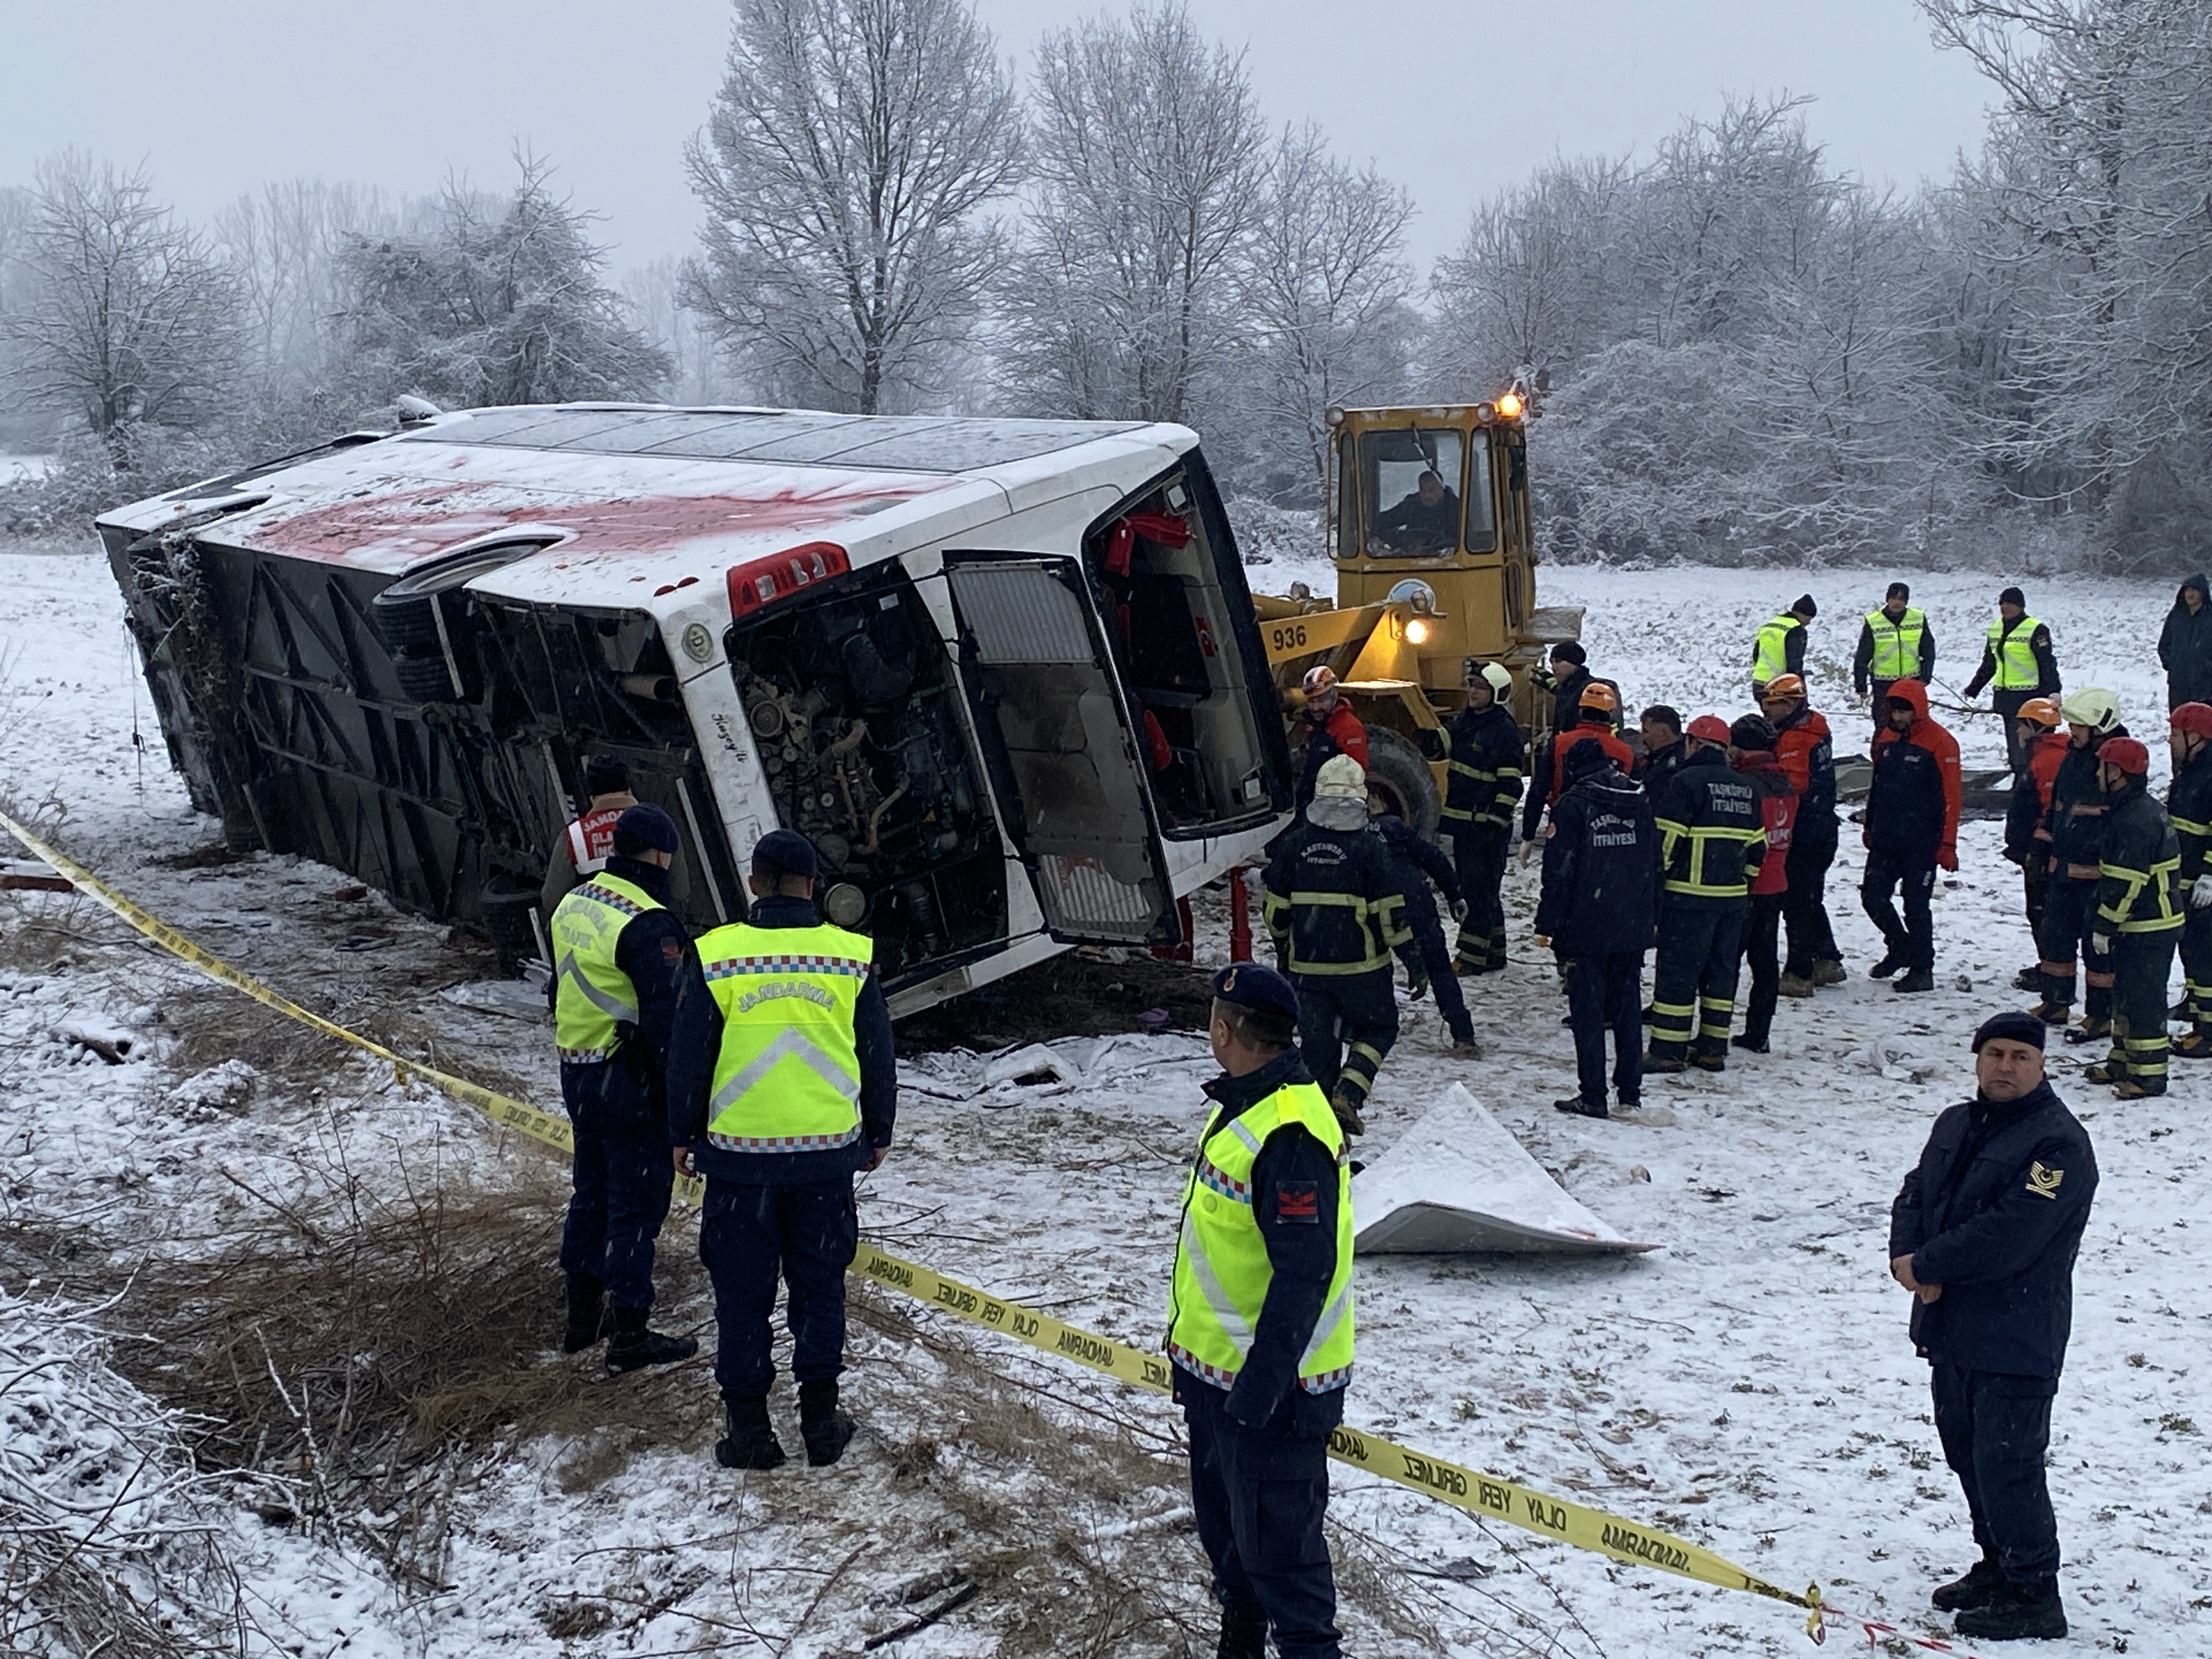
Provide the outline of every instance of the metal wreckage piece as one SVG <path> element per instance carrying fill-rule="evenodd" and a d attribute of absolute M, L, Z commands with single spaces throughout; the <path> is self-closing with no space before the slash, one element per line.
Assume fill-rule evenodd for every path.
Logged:
<path fill-rule="evenodd" d="M 911 1013 L 1081 942 L 1152 945 L 1177 939 L 1176 902 L 1258 853 L 1291 802 L 1289 751 L 1239 555 L 1194 434 L 1171 425 L 561 404 L 422 417 L 112 511 L 99 520 L 173 761 L 233 848 L 301 854 L 353 873 L 412 911 L 487 933 L 510 970 L 540 950 L 539 884 L 595 755 L 616 755 L 682 830 L 675 903 L 695 929 L 742 915 L 745 860 L 766 830 L 796 828 L 820 848 L 830 917 L 872 933 L 895 1013 Z"/>

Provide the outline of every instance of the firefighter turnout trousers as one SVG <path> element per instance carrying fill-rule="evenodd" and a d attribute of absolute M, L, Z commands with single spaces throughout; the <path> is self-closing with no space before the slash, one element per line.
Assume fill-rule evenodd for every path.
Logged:
<path fill-rule="evenodd" d="M 1387 967 L 1354 975 L 1291 974 L 1300 1002 L 1300 1045 L 1308 1066 L 1324 1094 L 1333 1099 L 1344 1095 L 1356 1112 L 1361 1109 L 1398 1034 L 1398 1013 L 1391 969 Z"/>
<path fill-rule="evenodd" d="M 1501 890 L 1507 862 L 1510 828 L 1494 824 L 1451 827 L 1455 864 L 1468 911 L 1457 933 L 1455 966 L 1461 974 L 1481 974 L 1501 970 L 1506 964 L 1506 936 Z"/>
<path fill-rule="evenodd" d="M 2212 1031 L 2212 908 L 2190 910 L 2180 936 L 2179 948 L 2185 985 L 2185 1016 L 2197 1032 Z"/>
<path fill-rule="evenodd" d="M 1661 1060 L 1681 1060 L 1691 1054 L 1725 1056 L 1733 1021 L 1743 932 L 1750 909 L 1749 900 L 1700 903 L 1670 900 L 1663 908 L 1659 925 L 1652 1007 L 1650 1056 Z"/>
<path fill-rule="evenodd" d="M 2112 1083 L 2129 1078 L 2147 1094 L 2163 1095 L 2167 1087 L 2169 1046 L 2166 989 L 2178 934 L 2176 930 L 2118 934 L 2112 949 L 2112 1039 L 2106 1069 Z"/>
<path fill-rule="evenodd" d="M 2112 1009 L 2114 980 L 2112 954 L 2097 951 L 2093 940 L 2104 927 L 2097 915 L 2099 880 L 2056 874 L 2045 884 L 2044 926 L 2038 940 L 2043 964 L 2046 1001 L 2069 1007 L 2075 999 L 2075 964 L 2077 952 L 2087 969 L 2086 1015 L 2092 1023 L 2108 1018 Z"/>

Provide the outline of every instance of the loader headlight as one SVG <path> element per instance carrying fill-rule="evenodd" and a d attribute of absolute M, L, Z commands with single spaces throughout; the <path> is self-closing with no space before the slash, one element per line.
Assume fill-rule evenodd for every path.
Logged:
<path fill-rule="evenodd" d="M 1432 631 L 1431 623 L 1424 618 L 1417 617 L 1409 621 L 1406 627 L 1406 639 L 1414 645 L 1425 644 L 1429 639 Z"/>
<path fill-rule="evenodd" d="M 1518 394 L 1510 392 L 1501 395 L 1497 400 L 1496 408 L 1498 416 L 1507 421 L 1520 418 L 1524 408 L 1523 401 Z"/>

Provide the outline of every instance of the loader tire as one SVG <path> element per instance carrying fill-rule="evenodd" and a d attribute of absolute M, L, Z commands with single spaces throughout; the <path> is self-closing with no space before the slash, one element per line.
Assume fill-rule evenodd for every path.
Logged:
<path fill-rule="evenodd" d="M 1382 795 L 1392 811 L 1424 839 L 1435 840 L 1441 816 L 1441 803 L 1431 769 L 1410 740 L 1387 728 L 1370 726 L 1368 731 L 1369 759 L 1367 769 L 1369 787 Z"/>

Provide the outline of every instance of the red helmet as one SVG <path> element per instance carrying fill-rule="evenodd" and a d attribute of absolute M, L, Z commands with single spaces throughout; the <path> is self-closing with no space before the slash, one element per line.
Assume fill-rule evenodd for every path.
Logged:
<path fill-rule="evenodd" d="M 2149 768 L 2149 755 L 2145 744 L 2132 737 L 2120 737 L 2108 739 L 2099 749 L 2097 753 L 2100 763 L 2116 767 L 2124 774 L 2146 776 Z"/>
<path fill-rule="evenodd" d="M 2176 732 L 2190 733 L 2212 739 L 2212 706 L 2196 701 L 2179 705 L 2172 710 L 2170 719 L 2172 729 Z"/>
<path fill-rule="evenodd" d="M 1710 714 L 1693 718 L 1687 728 L 1686 735 L 1705 741 L 1724 746 L 1730 742 L 1730 729 L 1727 723 L 1717 716 Z"/>

